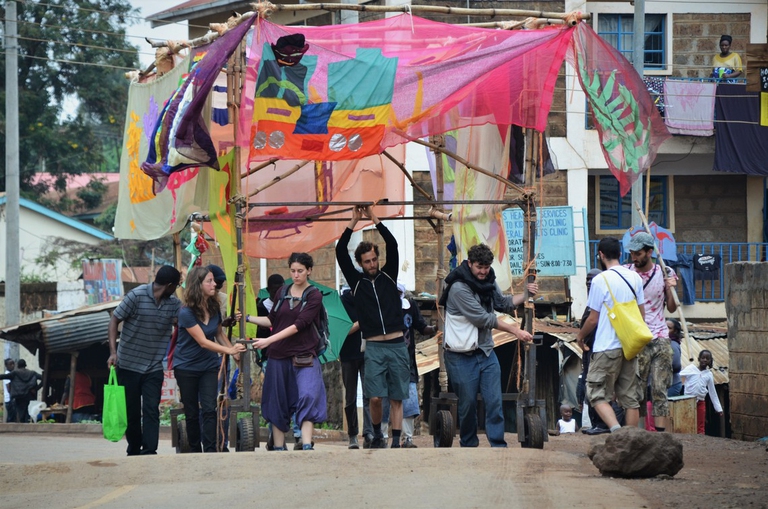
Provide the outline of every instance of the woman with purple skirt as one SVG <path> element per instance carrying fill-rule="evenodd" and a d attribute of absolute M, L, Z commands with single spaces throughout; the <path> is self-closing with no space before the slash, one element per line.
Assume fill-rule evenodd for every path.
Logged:
<path fill-rule="evenodd" d="M 291 415 L 296 412 L 296 421 L 301 427 L 303 450 L 312 450 L 312 435 L 315 423 L 327 420 L 327 402 L 320 361 L 317 357 L 318 338 L 314 325 L 322 308 L 322 295 L 319 289 L 309 284 L 313 263 L 312 257 L 306 253 L 292 253 L 288 262 L 293 283 L 279 290 L 270 314 L 266 317 L 246 316 L 246 321 L 262 327 L 271 327 L 272 336 L 254 340 L 254 347 L 266 350 L 268 362 L 263 387 L 261 412 L 267 422 L 272 423 L 274 450 L 286 450 L 285 435 L 289 430 Z"/>

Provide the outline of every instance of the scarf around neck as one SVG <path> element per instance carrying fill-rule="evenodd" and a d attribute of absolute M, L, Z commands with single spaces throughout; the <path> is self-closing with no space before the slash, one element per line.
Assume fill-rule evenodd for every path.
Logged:
<path fill-rule="evenodd" d="M 472 273 L 467 260 L 465 260 L 445 278 L 446 287 L 441 297 L 439 304 L 442 306 L 446 306 L 448 294 L 453 283 L 459 281 L 464 283 L 469 286 L 471 290 L 479 296 L 481 303 L 485 309 L 489 311 L 493 309 L 493 296 L 495 289 L 495 273 L 491 267 L 485 280 L 478 280 Z"/>

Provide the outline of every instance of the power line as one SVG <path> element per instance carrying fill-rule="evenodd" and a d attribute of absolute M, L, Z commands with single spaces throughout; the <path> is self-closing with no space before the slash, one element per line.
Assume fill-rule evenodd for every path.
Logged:
<path fill-rule="evenodd" d="M 68 7 L 32 0 L 17 0 L 21 3 L 29 3 L 54 8 L 65 9 Z M 116 13 L 102 10 L 79 7 L 75 7 L 76 10 L 104 14 L 110 16 L 114 16 Z M 165 25 L 172 25 L 187 26 L 197 28 L 209 29 L 209 26 L 201 26 L 178 22 L 169 22 Z M 123 17 L 147 22 L 152 22 L 153 20 L 140 16 L 136 16 L 128 14 L 124 14 Z"/>
<path fill-rule="evenodd" d="M 90 45 L 79 43 L 35 38 L 18 36 L 17 39 L 24 40 L 42 42 L 56 44 L 61 44 L 86 48 L 102 50 L 121 53 L 138 54 L 153 56 L 154 58 L 155 53 L 142 52 L 136 49 L 132 50 L 112 48 L 107 47 Z"/>
<path fill-rule="evenodd" d="M 19 54 L 18 56 L 21 58 L 29 58 L 39 60 L 43 60 L 53 62 L 64 63 L 87 66 L 92 66 L 116 69 L 121 70 L 133 71 L 137 68 L 128 67 L 116 66 L 108 64 L 104 64 L 84 62 L 75 60 L 58 59 L 47 57 L 42 57 L 30 55 L 25 55 Z M 5 54 L 8 52 L 2 51 L 0 54 Z"/>
<path fill-rule="evenodd" d="M 145 40 L 146 38 L 142 36 L 138 36 L 130 35 L 125 33 L 95 30 L 93 30 L 82 28 L 77 29 L 82 32 L 89 33 L 104 35 L 109 35 L 137 39 Z M 57 29 L 64 29 L 71 30 L 72 27 L 59 25 L 53 25 L 29 21 L 22 20 L 18 20 L 17 23 L 22 24 L 41 26 L 41 27 Z"/>

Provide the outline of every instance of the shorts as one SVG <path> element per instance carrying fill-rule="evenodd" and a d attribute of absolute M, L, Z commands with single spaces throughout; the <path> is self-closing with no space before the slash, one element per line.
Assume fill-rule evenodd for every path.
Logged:
<path fill-rule="evenodd" d="M 368 341 L 366 347 L 365 364 L 364 394 L 369 398 L 380 397 L 388 397 L 392 400 L 407 400 L 409 395 L 410 371 L 410 360 L 405 342 L 397 343 L 387 343 Z"/>
<path fill-rule="evenodd" d="M 587 398 L 593 407 L 599 403 L 610 403 L 615 396 L 619 404 L 625 409 L 635 409 L 639 408 L 637 385 L 637 359 L 629 360 L 624 359 L 622 348 L 598 352 L 593 352 L 591 356 L 590 365 L 587 377 Z"/>

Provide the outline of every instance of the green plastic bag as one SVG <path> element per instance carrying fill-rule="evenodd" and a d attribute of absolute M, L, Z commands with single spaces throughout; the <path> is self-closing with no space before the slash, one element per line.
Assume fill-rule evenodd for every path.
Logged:
<path fill-rule="evenodd" d="M 125 388 L 118 385 L 115 367 L 111 365 L 108 384 L 104 386 L 104 397 L 102 417 L 102 425 L 104 438 L 113 442 L 117 442 L 121 440 L 125 433 L 127 428 L 127 416 L 125 392 Z"/>

